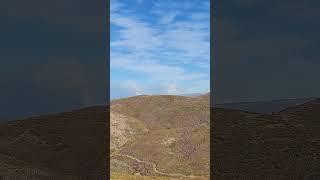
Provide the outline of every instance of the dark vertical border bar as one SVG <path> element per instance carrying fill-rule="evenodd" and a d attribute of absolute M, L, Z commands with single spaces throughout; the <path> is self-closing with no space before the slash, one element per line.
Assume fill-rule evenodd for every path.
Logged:
<path fill-rule="evenodd" d="M 103 0 L 106 1 L 106 18 L 104 22 L 106 23 L 106 55 L 107 75 L 107 87 L 106 89 L 108 90 L 106 100 L 106 141 L 106 146 L 105 144 L 106 152 L 105 154 L 106 158 L 106 163 L 107 169 L 106 167 L 107 173 L 107 179 L 110 179 L 110 0 Z"/>
<path fill-rule="evenodd" d="M 320 7 L 318 3 L 310 4 L 303 1 L 282 1 L 281 3 L 252 1 L 247 4 L 240 1 L 218 1 L 211 0 L 210 39 L 210 74 L 210 104 L 210 117 L 211 121 L 210 126 L 210 157 L 211 179 L 217 180 L 228 179 L 319 179 L 320 166 L 319 155 L 316 148 L 320 136 L 316 120 L 319 115 L 320 102 L 316 94 L 316 76 L 317 57 L 317 40 L 313 41 L 318 27 L 314 22 L 319 21 L 319 16 L 309 16 L 311 11 L 317 11 Z M 242 89 L 237 87 L 244 84 L 251 86 Z M 260 83 L 266 86 L 260 90 Z M 229 106 L 238 102 L 239 106 Z M 220 103 L 227 105 L 218 107 Z M 234 102 L 228 105 L 226 101 Z M 262 47 L 261 44 L 269 44 Z M 235 81 L 243 81 L 236 84 Z M 230 77 L 225 78 L 229 73 Z M 281 52 L 276 51 L 281 48 Z"/>
<path fill-rule="evenodd" d="M 213 136 L 213 103 L 213 96 L 214 98 L 213 91 L 214 86 L 213 79 L 213 61 L 215 60 L 216 54 L 214 51 L 215 49 L 215 39 L 216 37 L 214 33 L 217 31 L 214 31 L 215 25 L 214 27 L 215 21 L 215 11 L 214 7 L 215 7 L 214 3 L 217 1 L 213 0 L 210 0 L 210 176 L 211 178 L 209 179 L 213 179 L 214 171 L 214 155 Z"/>
<path fill-rule="evenodd" d="M 85 0 L 71 1 L 37 1 L 3 0 L 0 4 L 0 17 L 5 27 L 1 28 L 0 43 L 0 72 L 1 90 L 1 106 L 9 108 L 0 108 L 0 115 L 7 114 L 13 117 L 0 117 L 0 180 L 5 179 L 65 179 L 109 179 L 109 129 L 110 75 L 110 37 L 109 32 L 110 0 L 89 1 Z"/>

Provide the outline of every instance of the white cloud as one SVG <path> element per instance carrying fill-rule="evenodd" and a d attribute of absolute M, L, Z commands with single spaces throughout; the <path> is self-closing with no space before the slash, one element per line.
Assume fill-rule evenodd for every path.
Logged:
<path fill-rule="evenodd" d="M 138 17 L 137 13 L 133 13 L 128 11 L 125 13 L 118 10 L 111 11 L 111 24 L 118 27 L 117 34 L 118 38 L 111 41 L 111 69 L 123 70 L 134 73 L 141 76 L 145 76 L 146 80 L 159 82 L 159 85 L 152 84 L 152 86 L 157 87 L 158 90 L 136 84 L 131 84 L 130 89 L 139 88 L 141 93 L 150 93 L 154 92 L 161 93 L 185 93 L 182 91 L 188 91 L 185 86 L 183 89 L 180 85 L 182 81 L 201 81 L 209 76 L 210 49 L 209 36 L 209 21 L 202 17 L 204 13 L 194 14 L 192 18 L 182 20 L 177 18 L 178 15 L 186 16 L 183 12 L 177 11 L 182 4 L 169 2 L 165 4 L 158 2 L 150 12 L 158 17 L 158 23 L 147 21 L 142 17 Z M 191 8 L 190 0 L 183 8 Z M 197 67 L 198 70 L 189 70 L 195 68 L 186 68 L 186 65 L 190 67 Z M 167 4 L 176 6 L 174 10 Z M 122 5 L 118 5 L 114 7 L 119 7 Z M 163 13 L 165 9 L 166 13 Z"/>
<path fill-rule="evenodd" d="M 139 95 L 143 94 L 143 93 L 142 89 L 138 86 L 136 82 L 132 81 L 127 81 L 123 83 L 126 88 L 130 90 L 135 94 L 133 95 Z"/>
<path fill-rule="evenodd" d="M 140 51 L 146 51 L 161 45 L 161 41 L 157 36 L 157 30 L 151 27 L 147 24 L 141 21 L 137 20 L 132 17 L 122 16 L 119 14 L 112 13 L 110 19 L 113 24 L 118 26 L 122 29 L 119 32 L 121 39 L 117 40 L 111 42 L 111 47 L 118 47 L 129 48 L 129 50 L 135 51 L 139 50 Z"/>
<path fill-rule="evenodd" d="M 145 94 L 143 90 L 135 81 L 131 80 L 126 80 L 128 81 L 121 82 L 123 81 L 119 82 L 112 81 L 111 84 L 111 98 L 114 99 L 131 96 L 142 95 L 140 94 Z"/>
<path fill-rule="evenodd" d="M 149 78 L 151 78 L 154 80 L 170 80 L 174 81 L 185 80 L 193 80 L 202 78 L 207 76 L 207 74 L 206 73 L 198 72 L 188 72 L 183 68 L 178 66 L 166 65 L 150 61 L 139 61 L 139 56 L 135 56 L 134 54 L 120 55 L 116 55 L 118 54 L 111 53 L 111 68 L 129 70 L 127 71 L 132 71 L 136 73 L 141 75 L 141 74 L 145 75 Z"/>
<path fill-rule="evenodd" d="M 171 12 L 169 13 L 164 14 L 161 18 L 160 21 L 161 24 L 168 24 L 174 21 L 175 17 L 180 13 L 176 12 Z"/>
<path fill-rule="evenodd" d="M 128 80 L 126 81 L 112 81 L 111 84 L 111 98 L 114 99 L 125 97 L 140 95 L 144 94 L 145 95 L 174 95 L 185 94 L 200 93 L 204 93 L 209 92 L 209 90 L 208 86 L 209 80 L 203 80 L 192 82 L 189 84 L 193 88 L 186 88 L 186 85 L 179 83 L 175 83 L 171 82 L 171 83 L 161 81 L 159 82 L 138 82 L 134 80 Z"/>
<path fill-rule="evenodd" d="M 173 84 L 168 84 L 167 89 L 167 93 L 170 94 L 177 94 L 178 90 L 177 89 L 177 85 L 172 83 Z"/>
<path fill-rule="evenodd" d="M 154 52 L 156 53 L 162 51 L 163 55 L 171 56 L 169 61 L 177 61 L 177 63 L 194 63 L 202 65 L 205 64 L 209 64 L 210 45 L 209 40 L 209 22 L 187 21 L 183 22 L 183 21 L 171 23 L 166 26 L 166 28 L 161 30 L 161 28 L 150 25 L 135 18 L 114 13 L 111 16 L 111 23 L 122 28 L 118 32 L 121 38 L 111 42 L 111 48 L 124 48 L 128 51 L 139 53 L 136 51 L 145 52 Z"/>

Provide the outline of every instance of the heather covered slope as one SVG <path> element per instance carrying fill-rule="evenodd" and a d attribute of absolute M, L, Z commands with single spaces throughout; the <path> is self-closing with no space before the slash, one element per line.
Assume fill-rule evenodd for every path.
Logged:
<path fill-rule="evenodd" d="M 210 143 L 209 118 L 209 96 L 188 97 L 178 96 L 160 95 L 162 96 L 139 96 L 116 100 L 111 103 L 111 112 L 117 112 L 127 117 L 134 118 L 140 125 L 137 127 L 141 127 L 141 124 L 149 130 L 132 138 L 120 148 L 111 154 L 111 174 L 115 179 L 126 175 L 128 179 L 136 177 L 131 175 L 136 173 L 146 177 L 149 176 L 167 179 L 178 178 L 209 179 L 209 160 L 210 152 L 209 147 Z M 117 119 L 111 118 L 111 124 Z M 113 128 L 118 126 L 111 126 L 111 132 Z"/>
<path fill-rule="evenodd" d="M 92 107 L 79 110 L 52 115 L 35 117 L 27 119 L 7 122 L 0 125 L 0 159 L 2 163 L 0 167 L 1 175 L 19 175 L 36 174 L 52 176 L 63 175 L 86 176 L 98 176 L 105 177 L 107 164 L 105 155 L 106 153 L 106 109 L 103 105 L 98 107 Z"/>

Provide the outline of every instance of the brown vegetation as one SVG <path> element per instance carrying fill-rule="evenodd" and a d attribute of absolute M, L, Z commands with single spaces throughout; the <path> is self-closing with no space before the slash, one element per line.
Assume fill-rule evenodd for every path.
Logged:
<path fill-rule="evenodd" d="M 136 120 L 144 125 L 149 131 L 139 136 L 135 136 L 118 150 L 113 153 L 122 155 L 113 155 L 110 160 L 119 160 L 125 163 L 129 168 L 115 168 L 115 164 L 111 163 L 111 174 L 115 177 L 119 177 L 119 170 L 123 176 L 138 173 L 144 177 L 150 176 L 157 177 L 166 177 L 170 179 L 176 178 L 209 179 L 209 143 L 210 139 L 209 128 L 209 95 L 195 97 L 173 96 L 164 96 L 138 96 L 124 99 L 114 100 L 111 105 L 111 112 L 116 112 Z M 111 123 L 117 120 L 111 118 Z M 116 126 L 111 126 L 116 131 Z"/>
<path fill-rule="evenodd" d="M 214 174 L 214 178 L 221 179 L 236 178 L 248 179 L 252 178 L 259 179 L 303 179 L 320 172 L 320 123 L 319 119 L 320 115 L 320 100 L 314 100 L 306 103 L 288 108 L 278 113 L 273 113 L 272 115 L 246 112 L 217 108 L 213 109 L 213 115 L 212 119 L 214 126 L 212 130 L 213 134 L 213 144 Z"/>
<path fill-rule="evenodd" d="M 80 110 L 53 115 L 35 117 L 27 119 L 7 122 L 0 125 L 0 171 L 1 175 L 32 175 L 32 174 L 44 176 L 63 176 L 67 175 L 74 176 L 94 177 L 98 176 L 105 178 L 107 166 L 106 155 L 106 113 L 106 108 L 102 106 L 100 107 L 93 107 Z"/>

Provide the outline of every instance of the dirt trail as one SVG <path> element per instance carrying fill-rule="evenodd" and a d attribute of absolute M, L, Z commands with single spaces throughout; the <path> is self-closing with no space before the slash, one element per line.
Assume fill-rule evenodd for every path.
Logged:
<path fill-rule="evenodd" d="M 153 167 L 154 172 L 156 172 L 158 174 L 165 176 L 173 177 L 188 178 L 195 178 L 198 176 L 190 175 L 186 175 L 179 173 L 168 173 L 162 172 L 157 169 L 157 165 L 154 163 L 142 160 L 140 160 L 132 156 L 124 154 L 114 154 L 111 156 L 120 156 L 129 158 L 136 161 L 140 163 L 144 163 L 151 164 Z"/>

